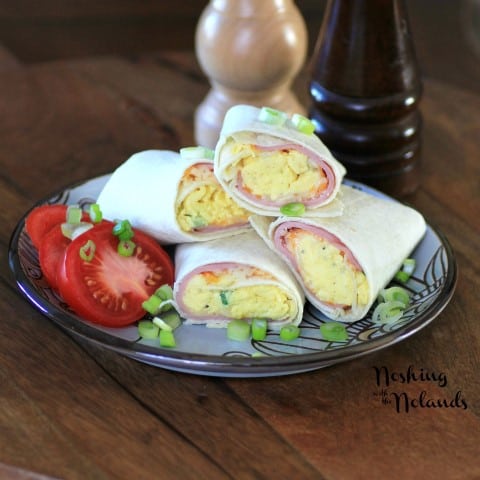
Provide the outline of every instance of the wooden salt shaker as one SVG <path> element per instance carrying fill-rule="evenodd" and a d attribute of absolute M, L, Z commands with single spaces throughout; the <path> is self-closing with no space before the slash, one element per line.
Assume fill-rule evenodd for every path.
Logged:
<path fill-rule="evenodd" d="M 316 125 L 317 133 L 340 161 L 346 166 L 349 177 L 369 184 L 394 196 L 402 196 L 413 192 L 419 184 L 419 172 L 421 129 L 421 116 L 418 109 L 422 88 L 408 21 L 405 2 L 401 0 L 329 0 L 324 15 L 323 21 L 312 58 L 312 74 L 310 88 L 313 104 L 310 115 Z"/>
<path fill-rule="evenodd" d="M 291 84 L 305 61 L 307 48 L 307 33 L 304 20 L 295 4 L 292 0 L 211 0 L 202 13 L 197 26 L 195 41 L 197 60 L 211 82 L 211 89 L 204 100 L 198 107 L 195 114 L 195 136 L 197 144 L 213 148 L 216 144 L 225 113 L 231 106 L 239 103 L 272 107 L 292 113 L 307 113 L 290 89 Z"/>

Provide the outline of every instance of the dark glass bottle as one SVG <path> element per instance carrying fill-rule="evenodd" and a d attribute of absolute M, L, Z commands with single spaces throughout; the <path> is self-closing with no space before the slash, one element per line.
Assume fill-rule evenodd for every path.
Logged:
<path fill-rule="evenodd" d="M 347 169 L 347 177 L 362 181 L 394 196 L 401 196 L 411 193 L 418 187 L 422 123 L 419 109 L 422 87 L 407 15 L 406 6 L 404 0 L 329 0 L 327 4 L 311 63 L 310 94 L 313 100 L 310 115 L 316 126 L 317 133 Z"/>

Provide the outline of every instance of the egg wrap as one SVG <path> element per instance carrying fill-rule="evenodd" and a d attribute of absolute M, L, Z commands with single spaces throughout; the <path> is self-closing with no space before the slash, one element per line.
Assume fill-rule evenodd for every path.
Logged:
<path fill-rule="evenodd" d="M 342 210 L 341 201 L 336 198 L 343 178 L 346 172 L 344 166 L 334 158 L 328 149 L 314 133 L 308 134 L 299 131 L 288 118 L 282 125 L 275 125 L 259 120 L 261 109 L 248 105 L 236 105 L 227 110 L 215 150 L 214 165 L 215 173 L 219 181 L 239 205 L 259 215 L 270 216 L 278 216 L 282 205 L 295 202 L 303 203 L 306 208 L 305 216 L 338 216 Z"/>
<path fill-rule="evenodd" d="M 301 287 L 284 262 L 266 246 L 264 241 L 253 231 L 230 237 L 227 241 L 221 239 L 177 245 L 175 254 L 176 276 L 174 286 L 174 305 L 187 324 L 204 324 L 210 327 L 226 327 L 229 321 L 235 318 L 248 321 L 254 318 L 265 318 L 270 329 L 277 330 L 288 324 L 298 325 L 302 321 L 305 298 Z"/>
<path fill-rule="evenodd" d="M 235 221 L 230 225 L 215 227 L 205 225 L 189 232 L 179 224 L 178 208 L 179 196 L 182 192 L 186 195 L 195 191 L 199 192 L 207 188 L 215 192 L 216 197 L 200 205 L 206 215 L 212 216 L 217 212 L 223 216 L 228 215 L 229 209 L 223 208 L 226 201 L 233 209 L 241 209 L 222 188 L 213 173 L 213 161 L 206 159 L 185 159 L 177 152 L 165 150 L 146 150 L 133 155 L 113 172 L 97 198 L 104 217 L 109 220 L 126 219 L 130 221 L 131 225 L 149 234 L 163 245 L 187 242 L 202 241 L 229 236 L 252 229 L 248 223 L 248 212 L 244 212 L 245 218 L 239 222 Z M 206 179 L 190 180 L 186 172 L 200 164 L 200 171 L 211 170 L 211 175 Z"/>
<path fill-rule="evenodd" d="M 362 319 L 376 300 L 381 289 L 385 288 L 425 234 L 426 224 L 422 215 L 414 209 L 393 200 L 378 197 L 345 185 L 340 189 L 344 208 L 342 216 L 328 218 L 280 217 L 276 219 L 254 216 L 250 219 L 253 226 L 269 247 L 284 260 L 301 285 L 309 302 L 330 319 L 345 322 L 352 322 Z"/>

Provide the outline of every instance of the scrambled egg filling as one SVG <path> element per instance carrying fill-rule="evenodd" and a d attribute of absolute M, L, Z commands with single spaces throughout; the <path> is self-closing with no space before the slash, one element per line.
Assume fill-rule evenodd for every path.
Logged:
<path fill-rule="evenodd" d="M 365 305 L 368 301 L 369 289 L 365 274 L 361 271 L 354 268 L 347 260 L 342 251 L 320 237 L 310 232 L 298 229 L 292 229 L 285 236 L 288 248 L 296 258 L 299 270 L 306 286 L 321 301 L 329 304 L 340 305 L 347 308 L 358 304 Z"/>
<path fill-rule="evenodd" d="M 327 185 L 326 177 L 323 171 L 312 163 L 306 155 L 294 149 L 287 149 L 272 151 L 263 151 L 254 145 L 237 143 L 231 146 L 232 154 L 239 159 L 227 168 L 227 177 L 235 178 L 234 171 L 240 171 L 243 187 L 253 195 L 273 201 L 306 200 L 312 198 L 319 192 L 325 189 Z"/>
<path fill-rule="evenodd" d="M 225 192 L 217 181 L 211 168 L 208 164 L 191 166 L 185 173 L 180 183 L 177 199 L 176 216 L 181 229 L 186 232 L 197 231 L 209 227 L 223 228 L 248 222 L 249 212 L 236 204 Z"/>
<path fill-rule="evenodd" d="M 236 319 L 264 318 L 268 320 L 281 320 L 293 317 L 295 312 L 295 303 L 285 291 L 278 286 L 267 282 L 273 278 L 257 269 L 249 268 L 239 268 L 234 271 L 228 270 L 202 272 L 190 278 L 184 292 L 183 301 L 192 314 L 209 316 L 216 315 Z M 258 279 L 258 275 L 267 281 L 263 284 L 247 285 L 249 278 Z"/>

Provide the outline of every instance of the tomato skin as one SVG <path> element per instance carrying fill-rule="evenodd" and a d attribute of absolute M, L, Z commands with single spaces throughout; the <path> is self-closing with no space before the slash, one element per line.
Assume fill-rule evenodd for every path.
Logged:
<path fill-rule="evenodd" d="M 56 225 L 58 225 L 66 221 L 67 205 L 59 204 L 46 204 L 33 208 L 28 215 L 25 221 L 25 229 L 29 236 L 34 246 L 39 250 L 43 237 Z"/>
<path fill-rule="evenodd" d="M 122 257 L 117 251 L 118 239 L 112 233 L 113 223 L 105 221 L 95 226 L 72 241 L 66 249 L 64 259 L 57 273 L 59 293 L 76 314 L 88 321 L 110 327 L 122 327 L 133 323 L 145 315 L 145 311 L 142 307 L 142 302 L 146 300 L 163 284 L 173 285 L 174 275 L 173 262 L 163 248 L 151 237 L 135 228 L 133 237 L 136 247 L 132 257 Z M 79 250 L 89 239 L 95 243 L 95 252 L 92 261 L 81 260 Z"/>
<path fill-rule="evenodd" d="M 71 242 L 72 241 L 63 235 L 60 225 L 56 225 L 43 235 L 38 251 L 39 261 L 41 270 L 47 281 L 52 288 L 56 290 L 58 289 L 57 273 L 61 264 L 63 263 L 66 250 Z"/>

